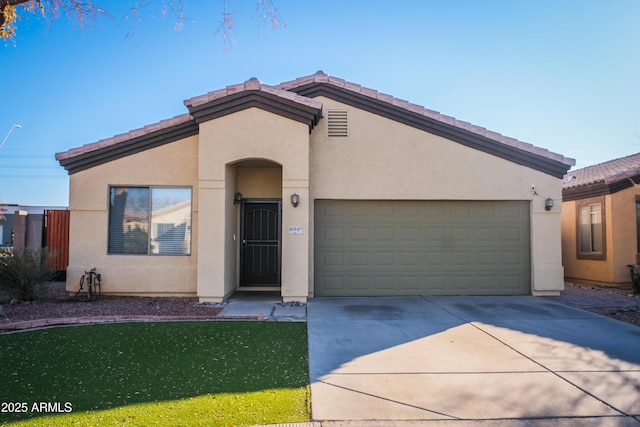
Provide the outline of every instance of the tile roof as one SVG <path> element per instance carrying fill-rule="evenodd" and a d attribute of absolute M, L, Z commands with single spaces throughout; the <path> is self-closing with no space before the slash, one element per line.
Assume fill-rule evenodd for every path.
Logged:
<path fill-rule="evenodd" d="M 298 95 L 298 94 L 273 86 L 262 84 L 257 78 L 253 77 L 243 83 L 235 85 L 231 85 L 219 90 L 213 91 L 206 94 L 194 97 L 184 101 L 185 106 L 190 108 L 197 107 L 210 102 L 238 93 L 249 91 L 258 91 L 276 96 L 280 98 L 298 103 L 309 107 L 321 109 L 322 103 L 314 99 Z"/>
<path fill-rule="evenodd" d="M 336 77 L 330 76 L 321 70 L 312 75 L 303 77 L 283 83 L 275 87 L 285 90 L 292 90 L 315 83 L 323 83 L 371 98 L 441 122 L 473 133 L 487 138 L 504 145 L 515 148 L 571 166 L 575 165 L 575 160 L 539 147 L 503 135 L 441 113 L 377 91 Z"/>
<path fill-rule="evenodd" d="M 640 153 L 608 161 L 568 172 L 564 177 L 563 182 L 563 189 L 568 189 L 586 186 L 601 183 L 609 185 L 622 180 L 626 181 L 630 178 L 640 174 Z"/>
<path fill-rule="evenodd" d="M 198 132 L 198 123 L 252 106 L 269 109 L 294 119 L 309 122 L 310 130 L 321 115 L 322 102 L 313 98 L 329 90 L 338 99 L 357 98 L 357 105 L 370 106 L 372 111 L 417 127 L 494 154 L 560 177 L 564 174 L 569 167 L 575 164 L 575 160 L 457 119 L 409 102 L 318 71 L 314 74 L 272 86 L 261 83 L 256 77 L 239 84 L 230 86 L 185 100 L 184 104 L 189 109 L 189 113 L 184 114 L 57 154 L 56 159 L 71 173 L 133 153 L 175 140 Z"/>
<path fill-rule="evenodd" d="M 55 157 L 57 161 L 66 160 L 78 156 L 90 153 L 97 150 L 115 145 L 132 140 L 132 139 L 150 134 L 154 132 L 162 131 L 178 125 L 187 123 L 193 120 L 190 114 L 186 113 L 153 124 L 147 125 L 141 128 L 137 129 L 92 143 L 86 144 L 80 147 L 71 149 L 64 152 L 56 153 Z"/>

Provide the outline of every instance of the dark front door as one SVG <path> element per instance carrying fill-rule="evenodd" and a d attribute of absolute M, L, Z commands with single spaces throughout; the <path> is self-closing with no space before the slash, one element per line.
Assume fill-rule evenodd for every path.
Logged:
<path fill-rule="evenodd" d="M 280 201 L 253 201 L 249 199 L 242 202 L 241 219 L 240 286 L 280 286 Z"/>

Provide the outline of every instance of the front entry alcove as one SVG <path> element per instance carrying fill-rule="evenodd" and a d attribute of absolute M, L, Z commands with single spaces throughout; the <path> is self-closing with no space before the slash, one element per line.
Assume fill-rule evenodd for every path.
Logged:
<path fill-rule="evenodd" d="M 248 159 L 229 165 L 229 174 L 235 183 L 233 190 L 236 220 L 236 281 L 238 291 L 280 291 L 281 283 L 282 249 L 282 166 L 266 159 Z"/>

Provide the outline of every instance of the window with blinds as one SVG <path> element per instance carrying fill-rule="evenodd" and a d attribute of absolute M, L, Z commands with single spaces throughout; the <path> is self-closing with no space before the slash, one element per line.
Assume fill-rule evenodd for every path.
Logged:
<path fill-rule="evenodd" d="M 189 255 L 191 251 L 191 231 L 192 189 L 187 187 L 110 187 L 108 254 L 150 254 Z"/>
<path fill-rule="evenodd" d="M 582 204 L 577 204 L 577 219 L 576 223 L 577 227 L 577 258 L 605 260 L 606 256 L 605 219 L 605 211 L 603 202 L 596 202 L 589 200 Z"/>

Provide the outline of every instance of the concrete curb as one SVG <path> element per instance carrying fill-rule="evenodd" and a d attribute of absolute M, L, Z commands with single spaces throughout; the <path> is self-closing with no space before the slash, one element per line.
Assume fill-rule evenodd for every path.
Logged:
<path fill-rule="evenodd" d="M 562 417 L 540 418 L 505 419 L 450 420 L 390 420 L 378 421 L 374 420 L 358 421 L 322 421 L 295 423 L 272 424 L 252 427 L 414 427 L 418 426 L 441 427 L 578 427 L 637 427 L 639 419 L 628 416 L 607 416 L 603 417 Z"/>
<path fill-rule="evenodd" d="M 262 316 L 172 316 L 166 315 L 162 316 L 140 315 L 108 315 L 106 316 L 72 317 L 66 318 L 54 318 L 31 320 L 0 324 L 0 334 L 5 333 L 17 332 L 59 326 L 87 325 L 96 324 L 115 323 L 138 322 L 159 322 L 182 321 L 230 321 L 237 320 L 292 322 L 305 322 L 307 317 L 301 318 L 274 316 L 270 317 Z"/>

